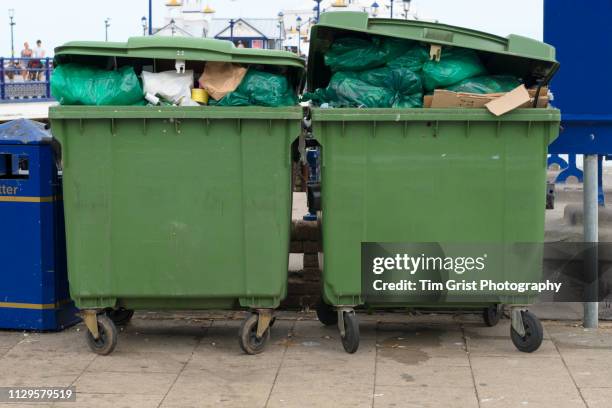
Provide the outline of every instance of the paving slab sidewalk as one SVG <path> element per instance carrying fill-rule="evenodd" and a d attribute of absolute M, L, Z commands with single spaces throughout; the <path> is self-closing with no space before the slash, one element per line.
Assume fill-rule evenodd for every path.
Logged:
<path fill-rule="evenodd" d="M 96 356 L 87 349 L 84 338 L 85 326 L 79 325 L 60 333 L 0 332 L 0 386 L 77 386 L 77 402 L 27 405 L 21 406 L 112 407 L 456 407 L 575 407 L 610 408 L 612 399 L 612 324 L 606 323 L 597 331 L 584 330 L 577 322 L 545 321 L 546 335 L 541 349 L 532 354 L 523 354 L 515 350 L 509 338 L 509 320 L 503 320 L 494 328 L 485 327 L 479 317 L 471 315 L 434 315 L 412 316 L 402 313 L 360 314 L 361 344 L 357 354 L 348 355 L 342 349 L 336 327 L 323 327 L 312 313 L 280 312 L 269 347 L 264 354 L 253 356 L 242 355 L 237 342 L 237 333 L 243 313 L 210 312 L 194 313 L 137 313 L 132 323 L 121 331 L 116 351 L 110 356 Z M 18 404 L 0 404 L 13 407 Z"/>

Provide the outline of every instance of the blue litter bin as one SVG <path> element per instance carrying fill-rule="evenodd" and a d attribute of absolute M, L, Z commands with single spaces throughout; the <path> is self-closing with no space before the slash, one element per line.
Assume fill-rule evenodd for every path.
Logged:
<path fill-rule="evenodd" d="M 76 309 L 70 299 L 66 271 L 65 241 L 61 184 L 57 161 L 59 151 L 42 123 L 25 120 L 17 120 L 0 125 L 0 328 L 27 330 L 60 330 L 79 321 Z"/>

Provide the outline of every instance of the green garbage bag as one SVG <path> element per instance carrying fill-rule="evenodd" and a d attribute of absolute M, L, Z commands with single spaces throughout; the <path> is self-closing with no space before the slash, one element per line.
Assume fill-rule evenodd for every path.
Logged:
<path fill-rule="evenodd" d="M 399 67 L 405 68 L 415 72 L 421 72 L 424 65 L 431 58 L 428 50 L 426 47 L 419 44 L 414 44 L 398 56 L 390 60 L 387 65 L 392 68 Z"/>
<path fill-rule="evenodd" d="M 272 107 L 293 106 L 297 104 L 298 100 L 296 95 L 285 76 L 265 72 L 253 69 L 249 69 L 247 73 L 238 87 L 235 91 L 229 93 L 215 104 L 218 106 L 245 106 L 252 105 Z"/>
<path fill-rule="evenodd" d="M 144 105 L 143 89 L 136 74 L 131 66 L 125 66 L 115 70 L 103 70 L 98 68 L 72 63 L 59 65 L 55 68 L 51 80 L 51 94 L 63 105 L 94 105 L 98 106 L 109 105 Z"/>
<path fill-rule="evenodd" d="M 420 76 L 408 68 L 400 67 L 391 67 L 387 66 L 383 67 L 364 71 L 357 73 L 358 78 L 374 86 L 385 87 L 390 89 L 400 94 L 409 94 L 422 93 L 422 81 Z"/>
<path fill-rule="evenodd" d="M 358 73 L 350 72 L 338 72 L 333 75 L 327 88 L 325 89 L 318 89 L 314 92 L 304 94 L 304 100 L 311 100 L 319 104 L 326 103 L 333 107 L 363 107 L 372 108 L 391 107 L 395 94 L 391 89 L 378 86 L 372 85 L 360 79 Z"/>
<path fill-rule="evenodd" d="M 509 92 L 522 84 L 515 76 L 501 75 L 493 75 L 491 76 L 482 76 L 473 78 L 469 78 L 447 88 L 449 90 L 456 92 L 461 92 L 483 94 Z"/>
<path fill-rule="evenodd" d="M 402 108 L 409 108 L 422 107 L 423 89 L 420 75 L 407 68 L 401 67 L 392 68 L 387 66 L 370 70 L 360 72 L 357 74 L 358 78 L 366 82 L 371 85 L 382 87 L 393 91 L 394 96 L 391 102 L 391 107 Z"/>
<path fill-rule="evenodd" d="M 423 93 L 416 93 L 411 95 L 397 95 L 392 105 L 393 108 L 423 108 Z"/>
<path fill-rule="evenodd" d="M 325 55 L 324 59 L 326 65 L 330 67 L 332 71 L 359 71 L 379 67 L 396 58 L 408 51 L 413 46 L 413 42 L 395 38 L 377 37 L 370 39 L 366 39 L 350 37 L 346 37 L 335 41 Z"/>
<path fill-rule="evenodd" d="M 337 72 L 333 75 L 327 88 L 318 89 L 311 93 L 305 93 L 303 97 L 305 101 L 309 100 L 316 104 L 328 103 L 332 108 L 341 106 L 354 107 L 386 108 L 391 107 L 421 107 L 423 94 L 422 89 L 422 82 L 419 75 L 405 68 L 398 68 L 382 67 L 358 72 L 343 71 Z"/>
<path fill-rule="evenodd" d="M 457 48 L 447 48 L 443 48 L 440 61 L 431 60 L 426 62 L 423 67 L 423 76 L 424 86 L 426 91 L 432 91 L 439 88 L 444 88 L 458 83 L 468 78 L 479 76 L 487 74 L 486 68 L 484 67 L 475 51 L 467 49 Z"/>

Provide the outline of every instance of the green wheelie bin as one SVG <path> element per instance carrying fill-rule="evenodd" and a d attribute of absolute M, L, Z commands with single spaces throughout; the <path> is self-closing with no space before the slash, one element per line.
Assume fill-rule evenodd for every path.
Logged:
<path fill-rule="evenodd" d="M 359 326 L 353 309 L 357 306 L 392 308 L 471 309 L 484 313 L 485 322 L 492 326 L 499 319 L 499 304 L 509 304 L 512 309 L 511 339 L 519 351 L 535 351 L 543 341 L 540 321 L 526 308 L 534 299 L 533 293 L 506 292 L 495 301 L 473 296 L 466 291 L 454 297 L 430 297 L 418 290 L 397 295 L 392 302 L 372 304 L 365 300 L 362 279 L 362 243 L 438 243 L 512 245 L 516 243 L 535 243 L 530 257 L 517 254 L 507 257 L 494 276 L 539 282 L 542 275 L 542 248 L 536 249 L 544 240 L 544 223 L 547 147 L 558 135 L 561 113 L 553 108 L 521 108 L 496 117 L 485 108 L 365 108 L 312 106 L 311 111 L 313 135 L 321 145 L 321 198 L 322 252 L 320 258 L 323 274 L 322 301 L 317 310 L 320 322 L 330 325 L 338 324 L 345 351 L 355 353 L 359 344 Z M 513 35 L 506 38 L 457 27 L 427 22 L 369 18 L 365 13 L 341 12 L 323 14 L 319 23 L 312 28 L 307 79 L 307 91 L 325 88 L 334 72 L 325 63 L 325 57 L 336 40 L 347 37 L 363 39 L 388 38 L 414 41 L 429 50 L 441 47 L 443 57 L 447 49 L 467 48 L 475 51 L 490 74 L 510 74 L 522 79 L 527 86 L 546 86 L 558 68 L 553 47 L 531 39 Z"/>
<path fill-rule="evenodd" d="M 92 351 L 109 355 L 117 342 L 116 323 L 125 323 L 138 309 L 244 309 L 252 311 L 240 328 L 240 345 L 247 354 L 260 353 L 269 337 L 273 311 L 286 295 L 292 195 L 291 190 L 291 144 L 300 135 L 303 112 L 296 99 L 295 106 L 283 107 L 247 106 L 59 106 L 49 109 L 52 133 L 61 142 L 69 277 L 71 296 L 81 310 L 88 329 L 86 336 Z M 303 82 L 304 62 L 290 52 L 236 48 L 230 41 L 170 37 L 134 37 L 125 43 L 71 42 L 55 49 L 55 64 L 79 63 L 106 69 L 129 66 L 139 75 L 141 71 L 162 72 L 181 66 L 198 74 L 208 62 L 230 62 L 285 76 L 297 94 Z"/>

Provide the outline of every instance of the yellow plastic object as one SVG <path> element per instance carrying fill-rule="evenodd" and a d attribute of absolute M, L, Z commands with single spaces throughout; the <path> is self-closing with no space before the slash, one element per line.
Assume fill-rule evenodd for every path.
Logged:
<path fill-rule="evenodd" d="M 192 100 L 202 104 L 208 104 L 209 99 L 209 95 L 205 89 L 197 88 L 193 88 L 192 91 Z"/>

